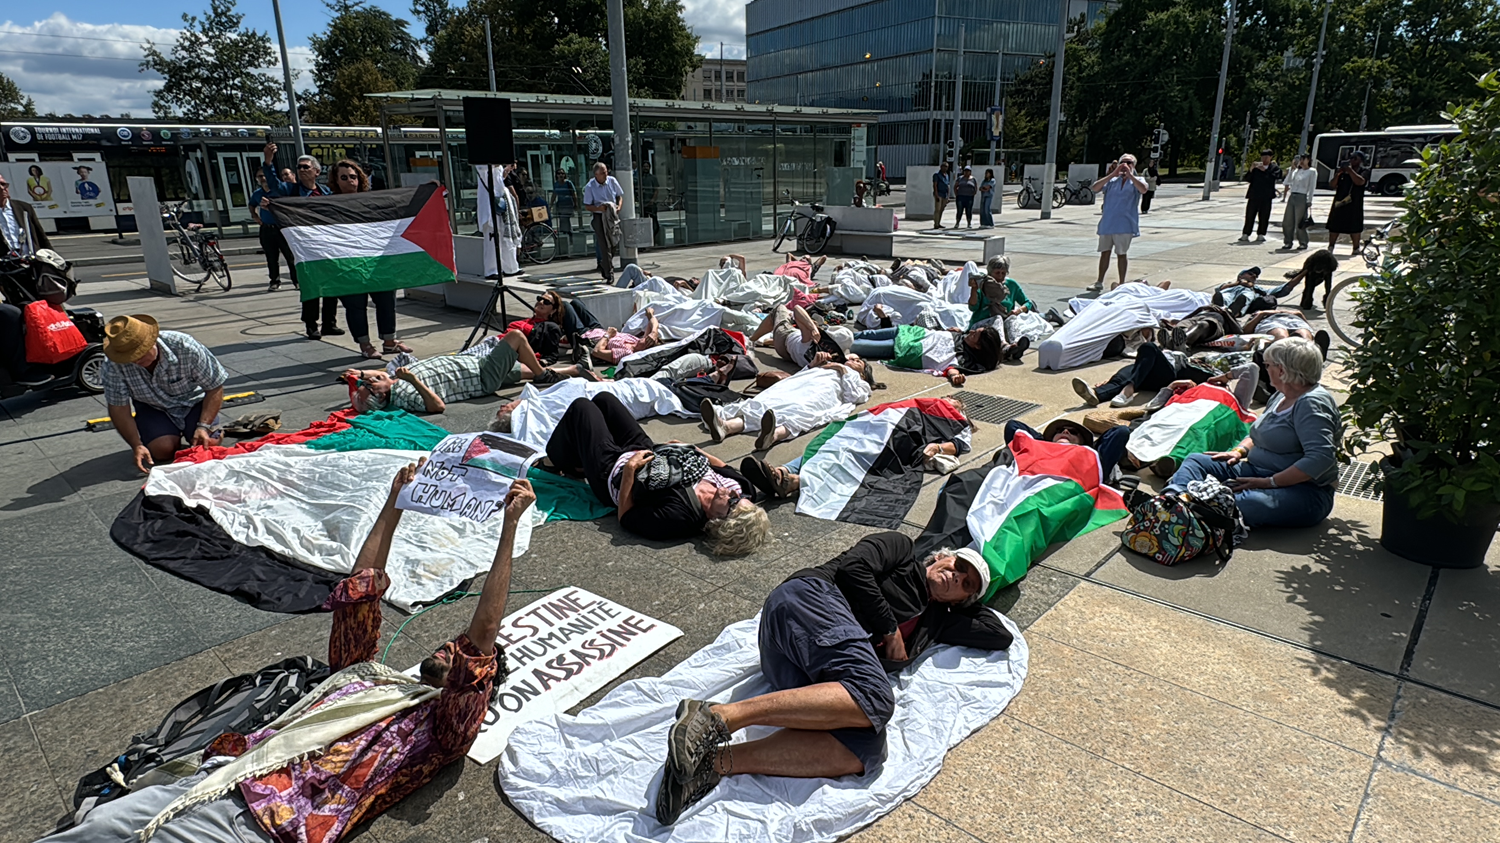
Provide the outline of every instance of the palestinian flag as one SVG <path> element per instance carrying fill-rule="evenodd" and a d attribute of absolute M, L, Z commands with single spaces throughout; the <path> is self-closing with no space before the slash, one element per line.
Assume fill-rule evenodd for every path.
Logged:
<path fill-rule="evenodd" d="M 930 443 L 953 442 L 967 435 L 969 423 L 953 403 L 943 399 L 919 398 L 876 406 L 825 427 L 804 451 L 797 513 L 821 518 L 895 530 L 909 512 L 921 488 L 923 469 L 923 448 Z"/>
<path fill-rule="evenodd" d="M 456 280 L 453 238 L 445 203 L 446 190 L 434 181 L 415 187 L 354 194 L 273 199 L 271 209 L 294 254 L 302 300 L 432 285 Z"/>
<path fill-rule="evenodd" d="M 1017 432 L 1010 444 L 1015 463 L 991 469 L 968 509 L 966 520 L 972 546 L 978 548 L 991 569 L 991 587 L 985 598 L 1024 577 L 1032 564 L 1052 544 L 1067 541 L 1126 517 L 1129 513 L 1121 494 L 1105 485 L 1097 452 L 1085 446 L 1036 440 L 1024 432 Z"/>
<path fill-rule="evenodd" d="M 1249 428 L 1255 417 L 1244 412 L 1231 392 L 1221 387 L 1209 384 L 1200 384 L 1175 396 L 1131 434 L 1127 451 L 1144 465 L 1169 455 L 1179 466 L 1190 454 L 1226 450 L 1239 444 L 1249 432 Z"/>

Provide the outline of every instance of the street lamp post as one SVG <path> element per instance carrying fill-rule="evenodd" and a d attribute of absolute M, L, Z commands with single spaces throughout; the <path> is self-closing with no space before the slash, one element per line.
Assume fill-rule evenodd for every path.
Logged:
<path fill-rule="evenodd" d="M 1201 200 L 1206 201 L 1210 198 L 1215 180 L 1218 161 L 1217 156 L 1222 114 L 1236 10 L 1235 0 L 1230 0 L 1226 22 L 1226 33 L 1221 63 L 1221 70 L 1209 144 L 1204 183 Z"/>
<path fill-rule="evenodd" d="M 1325 0 L 1325 9 L 1320 34 L 1317 53 L 1315 57 L 1309 94 L 1300 135 L 1298 152 L 1299 156 L 1307 151 L 1308 145 L 1308 139 L 1322 59 L 1324 51 L 1324 44 L 1331 5 L 1331 0 Z"/>
<path fill-rule="evenodd" d="M 1060 15 L 1058 36 L 1054 61 L 1053 80 L 1046 151 L 1040 204 L 1041 208 L 1040 219 L 1050 219 L 1052 210 L 1050 198 L 1056 181 L 1056 173 L 1064 61 L 1070 0 L 1060 0 Z"/>
<path fill-rule="evenodd" d="M 619 217 L 622 222 L 635 219 L 633 163 L 626 53 L 623 0 L 608 0 L 608 50 L 611 75 L 612 115 L 614 138 L 615 176 L 623 192 L 623 199 Z M 637 256 L 636 247 L 622 243 L 621 256 L 623 266 L 625 262 L 634 262 Z"/>
<path fill-rule="evenodd" d="M 953 170 L 952 177 L 956 180 L 958 170 L 960 162 L 962 141 L 961 128 L 962 95 L 963 81 L 963 67 L 965 44 L 965 26 L 961 25 L 959 31 L 958 50 L 956 68 L 956 82 L 954 102 L 953 125 Z"/>
<path fill-rule="evenodd" d="M 496 78 L 493 57 L 493 53 L 490 20 L 487 15 L 484 19 L 484 29 L 486 44 L 488 71 L 489 92 L 496 92 Z"/>
<path fill-rule="evenodd" d="M 300 119 L 295 95 L 293 87 L 283 26 L 279 6 L 279 0 L 272 0 L 274 16 L 278 33 L 278 38 L 290 119 L 294 138 L 294 147 L 299 157 L 305 154 L 304 143 L 300 127 Z"/>

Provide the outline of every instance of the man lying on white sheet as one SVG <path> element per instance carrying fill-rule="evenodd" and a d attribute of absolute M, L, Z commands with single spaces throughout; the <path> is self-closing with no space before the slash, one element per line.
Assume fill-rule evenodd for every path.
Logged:
<path fill-rule="evenodd" d="M 544 451 L 548 440 L 568 407 L 579 397 L 590 398 L 605 392 L 612 393 L 637 420 L 666 415 L 692 416 L 666 382 L 650 378 L 629 378 L 624 380 L 595 383 L 577 379 L 560 382 L 541 391 L 528 384 L 518 397 L 500 408 L 490 430 L 503 433 L 540 451 Z"/>
<path fill-rule="evenodd" d="M 1131 299 L 1125 299 L 1098 306 L 1088 307 L 1038 345 L 1038 364 L 1041 368 L 1059 370 L 1075 367 L 1100 360 L 1110 342 L 1121 335 L 1160 324 L 1156 314 L 1147 303 Z M 1144 285 L 1122 285 L 1139 287 Z"/>
<path fill-rule="evenodd" d="M 808 368 L 781 380 L 754 397 L 718 406 L 706 399 L 699 405 L 700 414 L 714 441 L 719 443 L 728 436 L 746 432 L 759 432 L 755 449 L 766 450 L 778 442 L 795 437 L 853 413 L 856 405 L 865 403 L 872 394 L 868 362 L 855 357 L 846 364 L 830 363 Z"/>
<path fill-rule="evenodd" d="M 650 324 L 645 311 L 649 303 L 654 308 L 661 338 L 666 339 L 682 339 L 711 326 L 741 332 L 752 331 L 761 322 L 757 316 L 712 302 L 690 299 L 674 288 L 668 293 L 636 292 L 637 310 L 621 327 L 622 332 L 643 336 Z"/>
<path fill-rule="evenodd" d="M 893 285 L 876 289 L 867 296 L 855 319 L 859 325 L 870 328 L 906 325 L 913 325 L 933 329 L 963 329 L 967 327 L 972 315 L 966 304 L 960 305 L 906 287 Z M 888 326 L 882 317 L 890 319 Z"/>

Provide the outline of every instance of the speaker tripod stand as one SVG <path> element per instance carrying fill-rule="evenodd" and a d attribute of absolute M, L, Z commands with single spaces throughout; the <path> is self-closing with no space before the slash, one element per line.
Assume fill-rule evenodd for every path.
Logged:
<path fill-rule="evenodd" d="M 520 294 L 506 285 L 501 250 L 500 226 L 504 223 L 500 220 L 501 208 L 495 192 L 494 165 L 487 165 L 486 184 L 489 197 L 491 232 L 487 235 L 494 253 L 497 275 L 492 292 L 462 349 L 467 349 L 473 345 L 476 337 L 484 334 L 492 329 L 499 333 L 510 323 L 506 311 L 505 295 L 509 294 L 525 307 L 528 303 Z M 498 326 L 493 320 L 498 306 L 500 319 Z"/>

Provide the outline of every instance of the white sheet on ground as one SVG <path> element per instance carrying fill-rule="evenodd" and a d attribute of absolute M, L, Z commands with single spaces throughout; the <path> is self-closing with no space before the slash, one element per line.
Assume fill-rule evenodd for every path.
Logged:
<path fill-rule="evenodd" d="M 313 568 L 348 574 L 389 493 L 389 481 L 400 467 L 428 455 L 424 452 L 396 450 L 316 451 L 300 445 L 285 445 L 200 463 L 176 463 L 154 467 L 144 488 L 148 495 L 172 495 L 190 506 L 202 506 L 233 539 L 245 545 L 263 547 Z M 467 579 L 490 569 L 504 519 L 492 519 L 487 523 L 408 512 L 394 535 L 387 570 L 393 582 L 384 599 L 403 610 L 439 599 Z M 517 559 L 526 551 L 533 526 L 546 518 L 534 508 L 518 529 L 513 552 Z"/>
<path fill-rule="evenodd" d="M 591 398 L 604 392 L 613 393 L 637 420 L 662 415 L 676 415 L 693 419 L 698 415 L 688 411 L 666 383 L 648 378 L 628 378 L 624 380 L 594 383 L 578 378 L 569 378 L 541 390 L 530 384 L 525 385 L 520 395 L 521 403 L 512 413 L 511 437 L 539 451 L 545 451 L 547 441 L 568 408 L 578 397 Z"/>
<path fill-rule="evenodd" d="M 873 290 L 866 298 L 855 320 L 859 325 L 870 328 L 880 327 L 880 318 L 874 314 L 878 305 L 890 316 L 893 325 L 917 325 L 931 329 L 967 328 L 972 315 L 967 305 L 956 305 L 927 293 L 922 293 L 906 287 L 893 285 Z"/>
<path fill-rule="evenodd" d="M 966 306 L 970 295 L 969 281 L 972 276 L 983 273 L 974 261 L 968 261 L 958 270 L 949 272 L 935 283 L 931 292 L 935 297 L 952 304 L 962 305 Z"/>
<path fill-rule="evenodd" d="M 1061 370 L 1094 362 L 1100 360 L 1106 347 L 1113 338 L 1129 331 L 1159 325 L 1158 320 L 1152 309 L 1144 303 L 1131 299 L 1124 299 L 1089 307 L 1038 345 L 1038 366 L 1044 369 Z"/>
<path fill-rule="evenodd" d="M 744 420 L 746 432 L 760 432 L 760 421 L 766 411 L 775 410 L 777 423 L 786 427 L 791 436 L 795 437 L 853 413 L 856 405 L 866 402 L 871 397 L 871 387 L 855 372 L 849 368 L 832 369 L 819 367 L 805 369 L 779 381 L 753 397 L 723 405 L 719 411 L 725 419 L 740 418 Z"/>
<path fill-rule="evenodd" d="M 740 332 L 753 331 L 760 323 L 760 317 L 711 302 L 688 299 L 674 289 L 677 299 L 667 294 L 637 294 L 637 311 L 626 320 L 621 331 L 639 336 L 644 335 L 649 323 L 645 313 L 647 306 L 654 308 L 662 339 L 681 339 L 709 327 L 719 327 Z"/>
<path fill-rule="evenodd" d="M 1016 637 L 1009 651 L 993 652 L 939 645 L 894 678 L 896 706 L 889 728 L 887 761 L 862 776 L 833 779 L 794 779 L 755 775 L 729 777 L 669 828 L 657 823 L 654 812 L 655 793 L 664 764 L 666 737 L 679 699 L 694 698 L 723 702 L 769 692 L 759 670 L 758 616 L 726 628 L 715 641 L 661 677 L 627 681 L 576 717 L 561 715 L 524 724 L 512 734 L 498 772 L 499 783 L 512 803 L 543 831 L 566 843 L 600 843 L 604 841 L 734 841 L 738 843 L 815 843 L 839 839 L 892 811 L 938 774 L 948 749 L 999 715 L 1021 688 L 1028 668 L 1028 646 L 1013 623 L 1004 621 Z M 736 741 L 764 737 L 771 729 L 750 729 L 735 735 Z"/>
<path fill-rule="evenodd" d="M 1212 303 L 1210 294 L 1184 289 L 1163 289 L 1143 283 L 1126 283 L 1095 298 L 1071 298 L 1068 303 L 1075 313 L 1081 314 L 1094 305 L 1102 303 L 1117 304 L 1123 302 L 1144 303 L 1152 310 L 1159 321 L 1165 319 L 1181 319 L 1199 308 Z"/>
<path fill-rule="evenodd" d="M 699 300 L 727 303 L 741 310 L 768 310 L 776 305 L 785 303 L 791 299 L 794 281 L 790 278 L 764 273 L 757 274 L 747 278 L 733 267 L 707 272 L 692 297 Z"/>

